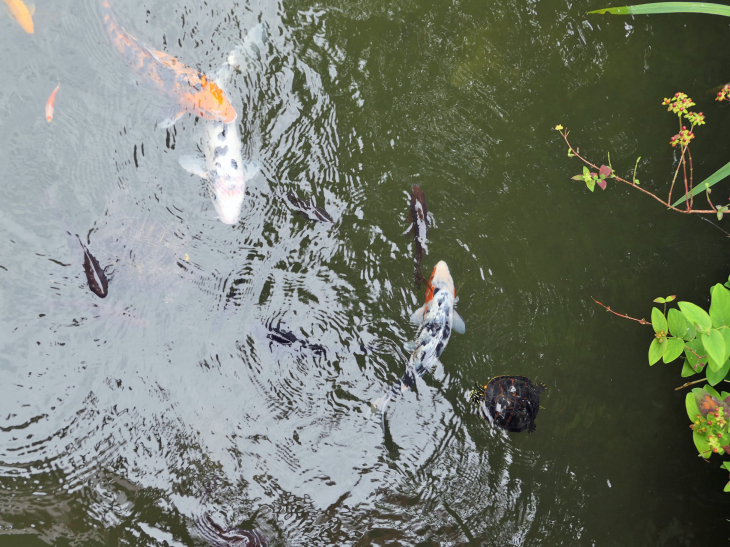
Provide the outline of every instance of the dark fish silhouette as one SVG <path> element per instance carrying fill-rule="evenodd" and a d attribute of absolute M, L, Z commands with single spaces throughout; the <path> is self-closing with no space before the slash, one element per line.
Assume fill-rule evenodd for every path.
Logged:
<path fill-rule="evenodd" d="M 334 223 L 332 217 L 323 209 L 306 200 L 302 199 L 291 193 L 287 193 L 285 197 L 289 205 L 292 209 L 306 218 L 313 221 Z"/>
<path fill-rule="evenodd" d="M 233 528 L 225 530 L 215 523 L 209 516 L 202 513 L 202 505 L 206 502 L 216 481 L 212 481 L 206 488 L 206 490 L 199 502 L 199 508 L 194 516 L 194 520 L 202 537 L 212 545 L 219 547 L 268 547 L 268 539 L 260 532 L 256 530 L 245 530 L 237 528 Z"/>
<path fill-rule="evenodd" d="M 200 516 L 199 514 L 195 519 L 197 525 L 200 533 L 210 544 L 219 547 L 268 547 L 268 539 L 256 530 L 244 530 L 236 528 L 225 530 L 220 527 L 206 515 Z"/>
<path fill-rule="evenodd" d="M 205 540 L 218 547 L 267 547 L 269 544 L 269 540 L 265 538 L 263 534 L 257 530 L 242 530 L 239 528 L 233 528 L 225 530 L 212 521 L 208 515 L 198 516 L 195 519 L 198 529 Z"/>
<path fill-rule="evenodd" d="M 105 298 L 108 293 L 108 280 L 104 271 L 97 260 L 83 243 L 78 235 L 76 236 L 84 252 L 84 261 L 83 265 L 90 290 L 95 294 L 101 298 Z"/>
<path fill-rule="evenodd" d="M 302 350 L 308 350 L 321 357 L 327 358 L 327 351 L 322 345 L 310 343 L 306 340 L 299 339 L 293 332 L 282 329 L 280 326 L 274 326 L 270 323 L 265 326 L 269 331 L 265 337 L 271 341 L 269 345 L 270 349 L 272 349 L 272 344 L 275 343 L 282 346 L 292 347 L 298 344 Z"/>
<path fill-rule="evenodd" d="M 426 247 L 429 225 L 427 203 L 425 195 L 420 186 L 413 184 L 412 189 L 408 219 L 412 224 L 405 234 L 414 236 L 414 277 L 416 288 L 420 288 L 422 283 L 427 285 L 427 281 L 423 275 L 421 270 L 421 266 L 424 254 L 428 252 Z"/>

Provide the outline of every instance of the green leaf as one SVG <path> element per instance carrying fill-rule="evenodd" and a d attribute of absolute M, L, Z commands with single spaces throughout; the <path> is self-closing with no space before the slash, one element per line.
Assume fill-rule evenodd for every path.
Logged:
<path fill-rule="evenodd" d="M 669 332 L 674 336 L 678 338 L 687 338 L 685 337 L 689 332 L 690 326 L 685 319 L 683 315 L 679 310 L 673 308 L 668 311 L 668 324 Z"/>
<path fill-rule="evenodd" d="M 684 378 L 689 377 L 697 373 L 689 364 L 685 359 L 681 373 L 681 376 Z"/>
<path fill-rule="evenodd" d="M 723 490 L 725 492 L 730 492 L 730 482 L 728 482 L 725 486 Z"/>
<path fill-rule="evenodd" d="M 726 350 L 725 353 L 725 359 L 728 359 L 730 356 L 730 329 L 725 328 L 727 329 L 719 329 L 719 331 L 722 335 L 724 339 L 725 343 Z"/>
<path fill-rule="evenodd" d="M 698 364 L 705 365 L 708 361 L 702 341 L 696 339 L 686 342 L 685 346 L 689 349 L 685 349 L 685 355 L 690 366 L 694 367 Z M 696 353 L 692 353 L 693 350 Z"/>
<path fill-rule="evenodd" d="M 682 339 L 674 338 L 668 338 L 666 342 L 668 346 L 665 352 L 662 357 L 664 363 L 669 363 L 673 361 L 681 355 L 684 349 L 684 342 Z"/>
<path fill-rule="evenodd" d="M 723 285 L 718 283 L 711 290 L 712 300 L 711 298 L 710 315 L 714 327 L 725 326 L 730 326 L 730 292 Z"/>
<path fill-rule="evenodd" d="M 584 180 L 584 177 L 581 175 L 577 175 L 570 178 L 573 180 Z"/>
<path fill-rule="evenodd" d="M 652 311 L 651 319 L 655 332 L 663 331 L 664 333 L 668 333 L 668 328 L 666 319 L 663 313 L 658 309 L 655 306 Z"/>
<path fill-rule="evenodd" d="M 695 186 L 690 195 L 695 196 L 702 192 L 707 188 L 712 186 L 730 175 L 730 162 L 728 163 L 699 184 Z M 687 196 L 684 196 L 671 205 L 675 207 L 685 202 Z M 715 4 L 704 4 L 707 6 L 715 6 Z M 730 7 L 723 6 L 726 10 L 730 10 Z"/>
<path fill-rule="evenodd" d="M 709 357 L 710 357 L 710 369 L 717 370 L 713 365 L 720 366 L 725 363 L 725 343 L 724 338 L 718 330 L 713 329 L 706 333 L 701 334 L 701 339 Z"/>
<path fill-rule="evenodd" d="M 697 416 L 701 414 L 697 405 L 696 399 L 694 393 L 691 392 L 686 395 L 685 402 L 687 413 L 690 419 L 693 423 L 697 418 Z"/>
<path fill-rule="evenodd" d="M 706 459 L 709 458 L 712 453 L 712 449 L 706 439 L 706 435 L 700 434 L 695 430 L 693 433 L 693 440 L 698 451 L 702 457 Z"/>
<path fill-rule="evenodd" d="M 712 327 L 712 322 L 710 316 L 700 307 L 690 302 L 678 302 L 678 306 L 684 315 L 686 320 L 692 325 L 699 325 L 700 330 L 707 331 Z"/>
<path fill-rule="evenodd" d="M 676 295 L 669 295 L 671 296 L 666 297 L 665 301 L 667 302 L 665 303 L 669 303 L 675 300 L 676 299 Z"/>
<path fill-rule="evenodd" d="M 659 297 L 655 299 L 654 298 L 653 302 L 658 303 L 662 303 L 662 304 L 666 302 L 665 298 Z"/>
<path fill-rule="evenodd" d="M 591 179 L 586 179 L 586 184 L 588 189 L 592 192 L 594 191 L 595 187 L 595 182 Z"/>
<path fill-rule="evenodd" d="M 656 337 L 652 342 L 649 349 L 649 362 L 650 366 L 656 363 L 660 359 L 662 358 L 668 347 L 667 341 L 665 338 L 663 343 L 659 341 Z"/>
<path fill-rule="evenodd" d="M 706 373 L 707 378 L 708 382 L 711 386 L 715 386 L 724 379 L 728 372 L 730 372 L 730 360 L 727 360 L 718 371 L 714 371 L 710 366 Z"/>
<path fill-rule="evenodd" d="M 721 468 L 723 468 L 727 470 L 728 471 L 730 471 L 730 461 L 725 461 L 721 466 Z"/>
<path fill-rule="evenodd" d="M 722 398 L 721 397 L 719 393 L 712 387 L 708 386 L 710 385 L 706 385 L 702 387 L 705 391 L 714 397 L 718 399 Z"/>
<path fill-rule="evenodd" d="M 660 2 L 656 3 L 644 4 L 639 5 L 608 8 L 604 8 L 587 12 L 590 14 L 604 14 L 627 15 L 650 14 L 683 13 L 697 13 L 730 16 L 730 7 L 717 4 L 690 2 Z"/>

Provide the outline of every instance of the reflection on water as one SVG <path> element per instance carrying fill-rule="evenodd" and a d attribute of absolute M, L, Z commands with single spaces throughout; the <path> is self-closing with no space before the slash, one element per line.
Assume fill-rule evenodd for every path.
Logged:
<path fill-rule="evenodd" d="M 662 278 L 668 257 L 656 256 L 656 240 L 686 241 L 686 226 L 616 192 L 589 197 L 569 185 L 562 149 L 553 150 L 549 128 L 560 122 L 592 129 L 597 95 L 610 92 L 627 99 L 622 85 L 647 76 L 646 95 L 665 96 L 669 72 L 624 66 L 623 53 L 655 40 L 652 27 L 636 28 L 627 46 L 622 23 L 584 21 L 582 9 L 563 5 L 362 3 L 345 5 L 125 3 L 113 7 L 129 33 L 211 75 L 251 27 L 264 22 L 270 35 L 259 64 L 232 77 L 228 90 L 242 140 L 243 156 L 259 163 L 262 172 L 247 183 L 240 223 L 229 227 L 218 220 L 204 181 L 181 170 L 178 158 L 197 151 L 205 122 L 187 114 L 168 130 L 153 127 L 164 101 L 148 90 L 128 84 L 125 66 L 104 36 L 98 5 L 62 2 L 38 8 L 32 38 L 10 20 L 0 20 L 0 54 L 7 76 L 0 88 L 0 162 L 7 167 L 0 220 L 0 525 L 3 531 L 37 536 L 48 544 L 202 545 L 217 530 L 259 530 L 274 545 L 613 545 L 651 534 L 642 544 L 678 545 L 712 537 L 704 525 L 720 518 L 710 506 L 690 516 L 675 508 L 716 494 L 717 476 L 697 467 L 691 443 L 675 434 L 684 426 L 681 403 L 659 372 L 645 367 L 642 335 L 595 314 L 588 295 L 606 295 L 609 302 L 643 302 L 659 282 L 671 292 L 700 289 L 719 272 L 708 267 L 690 277 Z M 415 182 L 425 190 L 431 214 L 426 271 L 443 259 L 451 267 L 468 333 L 452 341 L 440 367 L 392 406 L 383 422 L 372 416 L 368 403 L 401 376 L 407 357 L 402 344 L 415 336 L 407 318 L 424 300 L 413 288 L 413 237 L 403 237 L 409 201 L 402 196 Z M 547 385 L 537 433 L 513 435 L 486 427 L 466 397 L 474 382 L 501 375 L 524 375 Z M 80 237 L 103 266 L 112 265 L 108 296 L 102 301 L 88 290 L 80 247 L 67 231 Z M 588 136 L 584 145 L 600 150 L 617 138 L 629 153 L 657 148 L 639 129 L 634 143 L 622 129 Z M 646 428 L 631 426 L 639 399 L 666 455 L 660 465 L 646 444 Z M 51 125 L 42 118 L 48 79 L 64 83 Z M 720 236 L 708 228 L 699 239 L 703 257 L 725 248 Z M 645 112 L 615 109 L 610 124 L 635 124 Z M 659 181 L 664 175 L 659 160 L 645 167 Z M 622 72 L 628 79 L 606 84 L 601 75 Z"/>

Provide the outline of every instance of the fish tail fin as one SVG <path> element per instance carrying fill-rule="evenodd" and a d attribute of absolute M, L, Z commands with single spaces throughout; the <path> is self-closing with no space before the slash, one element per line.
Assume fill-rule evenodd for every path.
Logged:
<path fill-rule="evenodd" d="M 377 399 L 371 400 L 371 405 L 374 413 L 379 414 L 384 414 L 387 406 L 392 396 L 391 392 L 389 390 L 385 395 Z"/>
<path fill-rule="evenodd" d="M 236 69 L 247 66 L 249 61 L 261 61 L 268 38 L 268 33 L 264 23 L 260 23 L 248 31 L 244 40 L 230 52 L 227 61 L 231 68 Z"/>

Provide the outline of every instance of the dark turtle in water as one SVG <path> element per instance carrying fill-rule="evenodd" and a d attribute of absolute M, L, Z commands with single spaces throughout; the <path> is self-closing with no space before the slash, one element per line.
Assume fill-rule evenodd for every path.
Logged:
<path fill-rule="evenodd" d="M 487 385 L 481 386 L 475 382 L 476 386 L 470 393 L 470 401 L 479 405 L 480 415 L 488 421 L 510 432 L 534 431 L 536 427 L 535 421 L 539 408 L 539 396 L 547 387 L 543 384 L 536 384 L 524 376 L 498 376 L 489 381 Z"/>

